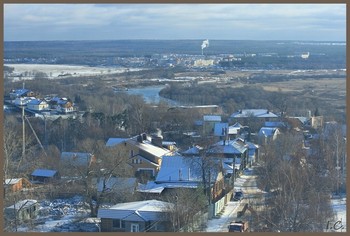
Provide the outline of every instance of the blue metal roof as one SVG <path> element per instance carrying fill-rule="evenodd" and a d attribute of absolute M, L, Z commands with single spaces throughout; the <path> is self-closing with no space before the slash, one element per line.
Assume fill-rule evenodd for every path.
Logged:
<path fill-rule="evenodd" d="M 57 172 L 56 170 L 42 169 L 36 169 L 36 171 L 35 169 L 31 175 L 34 176 L 49 177 L 53 177 Z"/>
<path fill-rule="evenodd" d="M 214 130 L 214 136 L 220 136 L 218 137 L 226 136 L 228 133 L 229 132 L 228 123 L 215 123 Z"/>

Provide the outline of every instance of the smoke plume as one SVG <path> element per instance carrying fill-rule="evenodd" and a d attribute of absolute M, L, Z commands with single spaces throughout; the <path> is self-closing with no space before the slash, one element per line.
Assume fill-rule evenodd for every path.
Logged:
<path fill-rule="evenodd" d="M 209 46 L 209 40 L 208 39 L 203 41 L 201 46 L 202 50 L 207 47 Z"/>

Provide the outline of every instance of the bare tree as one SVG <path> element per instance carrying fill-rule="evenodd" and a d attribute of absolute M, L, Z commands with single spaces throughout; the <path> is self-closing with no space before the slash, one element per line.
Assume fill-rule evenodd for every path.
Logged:
<path fill-rule="evenodd" d="M 202 213 L 206 205 L 206 198 L 203 192 L 203 187 L 199 187 L 195 189 L 179 188 L 173 190 L 168 194 L 163 197 L 163 200 L 174 204 L 172 208 L 167 209 L 169 219 L 171 223 L 171 231 L 176 232 L 182 231 L 183 232 L 192 232 L 194 227 L 197 223 L 198 217 L 198 213 Z"/>
<path fill-rule="evenodd" d="M 116 147 L 106 147 L 104 142 L 100 140 L 96 141 L 91 139 L 86 139 L 79 144 L 78 150 L 88 153 L 90 153 L 96 158 L 91 158 L 86 165 L 71 165 L 70 171 L 74 171 L 74 173 L 81 178 L 84 196 L 89 204 L 91 212 L 91 216 L 96 216 L 101 203 L 105 200 L 108 193 L 107 184 L 108 180 L 113 177 L 129 177 L 131 174 L 131 168 L 128 162 L 128 155 L 120 150 Z M 104 182 L 101 192 L 97 193 L 97 189 L 96 180 Z"/>
<path fill-rule="evenodd" d="M 299 136 L 287 135 L 278 141 L 271 143 L 262 159 L 262 166 L 259 170 L 259 184 L 272 195 L 271 199 L 263 214 L 269 227 L 272 231 L 289 232 L 299 232 L 308 231 L 312 232 L 319 231 L 323 231 L 325 224 L 332 216 L 332 211 L 329 204 L 329 194 L 323 185 L 321 175 L 318 174 L 316 168 L 309 162 L 305 152 L 301 148 L 301 140 Z"/>

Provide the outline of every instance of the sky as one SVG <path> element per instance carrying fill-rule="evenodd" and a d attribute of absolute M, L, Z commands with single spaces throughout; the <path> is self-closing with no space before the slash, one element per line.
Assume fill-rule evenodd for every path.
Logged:
<path fill-rule="evenodd" d="M 346 4 L 235 4 L 230 4 L 4 4 L 4 41 L 69 40 L 112 40 L 135 39 L 163 39 L 167 40 L 188 39 L 229 40 L 301 40 L 324 41 L 346 41 Z"/>

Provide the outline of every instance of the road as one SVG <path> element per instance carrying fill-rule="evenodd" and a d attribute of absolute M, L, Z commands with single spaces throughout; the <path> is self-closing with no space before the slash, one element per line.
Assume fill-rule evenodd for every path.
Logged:
<path fill-rule="evenodd" d="M 233 221 L 237 219 L 237 213 L 246 203 L 254 205 L 258 204 L 260 197 L 264 192 L 257 188 L 256 180 L 257 176 L 254 173 L 254 168 L 249 168 L 238 178 L 236 179 L 235 184 L 235 191 L 242 190 L 246 196 L 243 200 L 239 202 L 235 201 L 231 201 L 226 205 L 224 210 L 219 218 L 214 218 L 208 221 L 207 226 L 205 232 L 228 232 L 228 224 Z"/>

